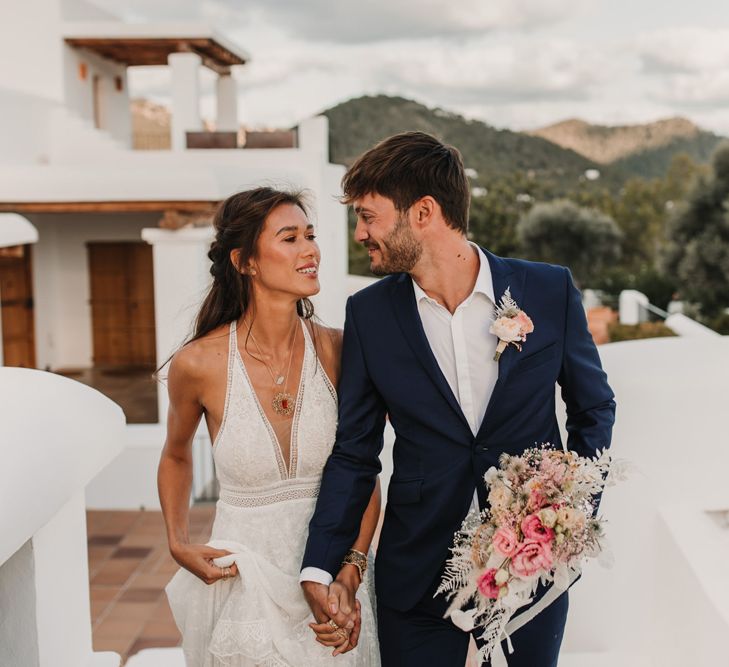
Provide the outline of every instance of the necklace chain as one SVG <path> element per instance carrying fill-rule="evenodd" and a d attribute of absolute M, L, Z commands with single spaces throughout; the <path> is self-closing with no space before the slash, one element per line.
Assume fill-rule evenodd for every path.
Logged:
<path fill-rule="evenodd" d="M 272 407 L 277 414 L 284 416 L 289 416 L 294 412 L 295 406 L 295 399 L 288 391 L 288 381 L 290 373 L 298 324 L 298 319 L 293 328 L 291 339 L 288 365 L 285 375 L 275 374 L 269 364 L 265 361 L 263 352 L 261 349 L 252 332 L 252 325 L 249 329 L 250 336 L 254 343 L 258 352 L 261 356 L 260 362 L 264 364 L 271 377 L 275 387 L 284 384 L 283 391 L 276 392 L 272 400 Z M 302 373 L 305 371 L 302 366 Z"/>

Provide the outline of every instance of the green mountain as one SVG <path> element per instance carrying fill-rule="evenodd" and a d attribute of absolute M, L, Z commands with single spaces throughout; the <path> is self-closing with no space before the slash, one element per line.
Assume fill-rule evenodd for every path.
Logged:
<path fill-rule="evenodd" d="M 520 172 L 547 185 L 555 191 L 569 191 L 584 179 L 585 170 L 598 169 L 603 176 L 600 180 L 604 186 L 621 180 L 609 166 L 600 165 L 585 157 L 542 138 L 508 130 L 500 130 L 480 121 L 467 119 L 457 114 L 438 109 L 432 109 L 409 99 L 379 95 L 362 97 L 346 101 L 322 113 L 329 119 L 330 135 L 330 158 L 332 162 L 348 165 L 359 155 L 379 141 L 393 134 L 405 131 L 425 131 L 458 148 L 462 153 L 466 167 L 476 171 L 475 183 L 487 186 L 494 180 L 516 172 Z"/>

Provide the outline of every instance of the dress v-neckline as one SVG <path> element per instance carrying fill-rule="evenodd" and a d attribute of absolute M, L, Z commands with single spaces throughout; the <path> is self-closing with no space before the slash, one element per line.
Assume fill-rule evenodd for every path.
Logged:
<path fill-rule="evenodd" d="M 237 360 L 240 365 L 248 388 L 251 394 L 273 446 L 275 458 L 282 480 L 295 478 L 298 459 L 298 423 L 300 418 L 307 366 L 309 359 L 309 345 L 308 332 L 303 321 L 299 318 L 303 330 L 304 340 L 304 351 L 291 428 L 289 444 L 289 459 L 287 464 L 285 460 L 281 444 L 268 416 L 265 411 L 252 383 L 238 346 L 237 331 L 237 321 L 233 331 L 235 338 L 235 352 Z"/>

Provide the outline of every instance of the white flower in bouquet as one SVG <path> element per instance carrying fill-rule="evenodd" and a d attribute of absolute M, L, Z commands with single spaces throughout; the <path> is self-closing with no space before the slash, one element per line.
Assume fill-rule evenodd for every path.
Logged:
<path fill-rule="evenodd" d="M 546 527 L 550 528 L 554 528 L 556 523 L 558 519 L 558 515 L 556 511 L 550 507 L 542 509 L 539 513 L 539 516 L 542 522 Z"/>
<path fill-rule="evenodd" d="M 506 509 L 512 501 L 512 492 L 502 483 L 498 483 L 493 486 L 488 497 L 488 501 L 492 508 L 496 510 Z"/>

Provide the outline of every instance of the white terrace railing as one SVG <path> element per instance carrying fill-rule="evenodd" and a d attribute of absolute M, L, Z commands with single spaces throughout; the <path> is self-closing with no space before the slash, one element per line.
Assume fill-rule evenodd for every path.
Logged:
<path fill-rule="evenodd" d="M 126 441 L 125 420 L 121 408 L 100 393 L 84 385 L 55 374 L 20 368 L 0 367 L 0 559 L 0 664 L 4 667 L 119 667 L 121 657 L 114 652 L 94 653 L 92 648 L 85 506 L 85 486 L 120 453 Z"/>
<path fill-rule="evenodd" d="M 650 303 L 646 295 L 636 290 L 623 290 L 619 298 L 619 318 L 621 324 L 635 325 L 648 320 L 649 312 L 665 320 L 665 324 L 679 336 L 713 338 L 720 336 L 717 332 L 694 320 L 681 313 L 674 313 L 670 314 Z"/>

